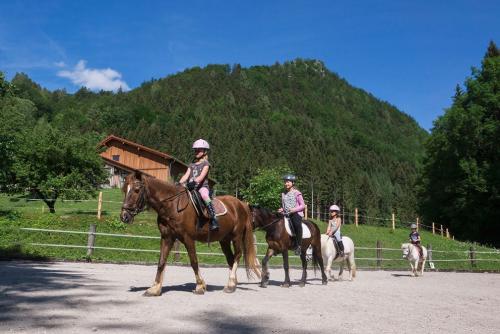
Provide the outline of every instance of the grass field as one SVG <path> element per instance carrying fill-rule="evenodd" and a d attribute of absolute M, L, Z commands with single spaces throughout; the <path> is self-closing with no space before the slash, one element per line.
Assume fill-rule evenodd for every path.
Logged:
<path fill-rule="evenodd" d="M 86 201 L 57 201 L 55 214 L 49 214 L 44 202 L 31 200 L 23 196 L 8 197 L 4 195 L 0 195 L 0 258 L 29 258 L 77 260 L 87 260 L 85 248 L 67 248 L 32 245 L 34 243 L 87 246 L 87 234 L 68 234 L 22 230 L 19 228 L 33 228 L 87 232 L 90 224 L 97 224 L 97 232 L 119 234 L 151 236 L 158 237 L 156 222 L 156 213 L 151 211 L 142 213 L 136 217 L 134 224 L 128 225 L 120 223 L 119 214 L 123 196 L 118 189 L 105 189 L 103 194 L 102 219 L 97 221 L 97 199 Z M 359 248 L 375 248 L 378 239 L 383 247 L 381 269 L 408 268 L 407 262 L 401 259 L 400 244 L 407 241 L 409 230 L 397 227 L 394 231 L 388 227 L 361 225 L 357 227 L 353 225 L 345 225 L 342 229 L 343 234 L 351 237 L 358 248 L 356 252 L 357 266 L 363 268 L 376 266 L 376 250 Z M 494 249 L 474 244 L 447 239 L 427 231 L 420 231 L 424 245 L 432 244 L 434 262 L 436 269 L 449 270 L 500 270 L 500 252 Z M 108 236 L 96 236 L 95 246 L 148 250 L 152 252 L 134 251 L 121 251 L 96 249 L 91 257 L 91 261 L 128 262 L 156 263 L 158 258 L 159 240 L 155 239 L 123 238 Z M 200 255 L 199 259 L 201 264 L 225 264 L 224 256 L 208 255 Z M 221 253 L 219 243 L 212 243 L 210 247 L 205 243 L 197 243 L 197 251 L 203 253 Z M 476 250 L 476 267 L 472 267 L 468 258 L 471 245 Z M 265 242 L 263 232 L 256 231 L 257 242 Z M 258 245 L 259 259 L 264 255 L 266 245 Z M 281 265 L 281 257 L 271 259 L 271 265 Z M 327 230 L 324 222 L 316 221 L 322 231 Z M 187 256 L 181 254 L 180 263 L 188 263 Z M 298 259 L 292 257 L 292 264 L 299 264 Z M 186 251 L 182 245 L 179 251 Z"/>

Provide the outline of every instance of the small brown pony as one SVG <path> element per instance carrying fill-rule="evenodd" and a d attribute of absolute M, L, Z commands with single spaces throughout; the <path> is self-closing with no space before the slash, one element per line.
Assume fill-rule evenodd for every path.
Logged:
<path fill-rule="evenodd" d="M 202 294 L 206 291 L 206 285 L 199 272 L 198 261 L 196 253 L 195 241 L 219 241 L 230 269 L 229 280 L 223 291 L 229 293 L 235 291 L 237 283 L 236 271 L 242 253 L 246 266 L 247 276 L 251 277 L 251 271 L 260 277 L 260 271 L 258 267 L 252 232 L 251 215 L 248 206 L 233 196 L 221 196 L 217 198 L 224 203 L 227 209 L 227 214 L 218 217 L 220 227 L 218 231 L 212 231 L 208 235 L 208 223 L 201 229 L 196 227 L 198 218 L 194 208 L 188 197 L 187 189 L 182 186 L 165 182 L 137 171 L 127 176 L 123 188 L 125 195 L 120 217 L 123 223 L 133 223 L 134 216 L 143 211 L 147 206 L 153 209 L 158 213 L 157 222 L 161 236 L 160 255 L 155 282 L 145 293 L 146 296 L 157 296 L 161 295 L 163 276 L 167 258 L 174 242 L 177 239 L 184 244 L 187 250 L 196 279 L 196 287 L 193 293 Z M 234 254 L 231 248 L 231 241 L 234 249 Z"/>
<path fill-rule="evenodd" d="M 290 287 L 289 267 L 288 250 L 293 249 L 292 237 L 289 236 L 285 229 L 283 215 L 272 211 L 266 208 L 262 208 L 255 206 L 249 206 L 252 213 L 252 222 L 254 229 L 263 229 L 266 233 L 266 240 L 268 244 L 268 248 L 265 256 L 262 261 L 262 266 L 261 287 L 266 288 L 268 284 L 270 274 L 269 273 L 267 263 L 272 256 L 282 253 L 285 273 L 285 279 L 281 287 Z M 313 268 L 316 270 L 318 263 L 321 270 L 322 280 L 322 284 L 326 285 L 328 281 L 327 277 L 325 273 L 321 251 L 321 234 L 317 225 L 311 221 L 305 220 L 302 222 L 308 227 L 311 232 L 311 238 L 302 238 L 301 248 L 302 250 L 300 255 L 303 271 L 299 286 L 304 287 L 306 283 L 307 273 L 307 268 L 306 251 L 310 245 L 312 248 L 312 256 Z"/>

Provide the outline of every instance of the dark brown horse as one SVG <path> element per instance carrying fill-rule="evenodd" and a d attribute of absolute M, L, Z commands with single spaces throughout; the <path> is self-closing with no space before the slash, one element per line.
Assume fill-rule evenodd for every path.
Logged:
<path fill-rule="evenodd" d="M 174 242 L 177 239 L 184 244 L 187 250 L 196 279 L 196 286 L 195 293 L 202 294 L 206 291 L 206 285 L 199 271 L 195 241 L 219 241 L 230 269 L 229 280 L 223 291 L 227 292 L 234 292 L 237 284 L 236 272 L 241 255 L 243 254 L 248 277 L 253 272 L 260 276 L 253 240 L 251 214 L 248 206 L 233 196 L 221 196 L 217 198 L 224 203 L 227 209 L 227 214 L 218 217 L 220 227 L 218 231 L 212 231 L 208 234 L 208 223 L 201 229 L 196 227 L 197 221 L 197 216 L 194 208 L 190 201 L 185 187 L 165 182 L 138 172 L 127 175 L 124 186 L 125 196 L 121 213 L 121 220 L 125 223 L 132 223 L 135 216 L 147 207 L 154 209 L 158 214 L 157 221 L 161 236 L 160 255 L 155 282 L 145 293 L 146 296 L 157 296 L 161 295 L 163 276 L 167 258 Z M 231 248 L 231 242 L 234 249 L 234 254 Z"/>
<path fill-rule="evenodd" d="M 267 287 L 269 278 L 269 273 L 267 264 L 269 260 L 273 255 L 282 254 L 285 273 L 285 279 L 281 287 L 290 287 L 289 267 L 288 250 L 293 249 L 293 241 L 286 231 L 282 214 L 273 212 L 268 209 L 254 206 L 250 206 L 252 213 L 252 222 L 254 229 L 263 229 L 266 233 L 266 239 L 268 246 L 265 257 L 262 261 L 262 266 L 261 287 Z M 306 249 L 312 245 L 313 265 L 315 270 L 319 264 L 322 277 L 322 284 L 327 285 L 327 277 L 324 271 L 324 267 L 321 252 L 321 234 L 317 225 L 310 221 L 304 220 L 303 223 L 308 227 L 311 232 L 311 238 L 302 238 L 300 260 L 301 258 L 303 273 L 299 284 L 302 288 L 306 285 L 307 271 Z"/>

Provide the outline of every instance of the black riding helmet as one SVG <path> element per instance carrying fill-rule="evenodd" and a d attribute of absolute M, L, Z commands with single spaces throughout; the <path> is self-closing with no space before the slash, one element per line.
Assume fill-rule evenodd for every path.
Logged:
<path fill-rule="evenodd" d="M 292 181 L 290 182 L 295 183 L 296 179 L 295 175 L 288 173 L 283 176 L 283 180 L 286 181 Z"/>

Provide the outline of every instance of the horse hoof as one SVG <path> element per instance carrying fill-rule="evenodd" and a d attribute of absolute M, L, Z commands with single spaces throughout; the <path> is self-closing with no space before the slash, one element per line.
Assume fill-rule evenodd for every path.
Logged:
<path fill-rule="evenodd" d="M 322 283 L 322 285 L 327 285 L 328 284 L 328 280 L 323 280 Z"/>
<path fill-rule="evenodd" d="M 267 288 L 268 284 L 269 283 L 261 283 L 260 286 L 262 288 Z"/>
<path fill-rule="evenodd" d="M 289 288 L 290 286 L 290 284 L 288 283 L 285 283 L 281 284 L 281 287 L 284 288 Z"/>
<path fill-rule="evenodd" d="M 236 289 L 236 287 L 227 287 L 229 286 L 226 287 L 222 290 L 226 293 L 234 293 Z"/>
<path fill-rule="evenodd" d="M 305 287 L 305 282 L 300 282 L 299 285 L 299 287 Z"/>
<path fill-rule="evenodd" d="M 160 296 L 161 294 L 161 289 L 155 289 L 152 287 L 150 288 L 148 288 L 143 294 L 143 296 L 148 297 L 153 297 Z"/>
<path fill-rule="evenodd" d="M 161 295 L 161 291 L 160 293 L 152 293 L 146 290 L 143 294 L 144 297 L 156 297 Z"/>
<path fill-rule="evenodd" d="M 205 292 L 206 291 L 202 288 L 197 288 L 191 292 L 195 293 L 193 294 L 199 295 L 203 295 Z"/>

